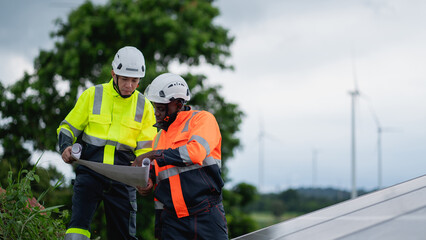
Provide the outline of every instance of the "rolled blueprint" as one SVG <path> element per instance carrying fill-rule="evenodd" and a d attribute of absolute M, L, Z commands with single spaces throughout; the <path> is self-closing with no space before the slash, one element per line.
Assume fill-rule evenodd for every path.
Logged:
<path fill-rule="evenodd" d="M 74 143 L 76 144 L 73 144 L 71 152 L 72 152 L 72 155 L 76 160 L 80 158 L 82 149 L 82 146 L 78 143 Z"/>
<path fill-rule="evenodd" d="M 146 184 L 142 186 L 146 186 L 148 183 L 149 174 L 150 164 L 151 162 L 149 158 L 145 158 L 144 160 L 143 158 L 142 167 L 143 168 L 148 169 L 146 174 L 145 175 L 145 180 Z"/>
<path fill-rule="evenodd" d="M 144 158 L 142 164 L 143 167 L 146 167 L 150 165 L 150 159 L 148 158 Z"/>
<path fill-rule="evenodd" d="M 87 167 L 98 173 L 103 175 L 109 178 L 123 183 L 134 187 L 138 186 L 143 187 L 147 186 L 149 175 L 150 164 L 150 160 L 147 158 L 144 159 L 141 167 L 133 166 L 112 165 L 108 164 L 94 162 L 80 159 L 81 151 L 81 145 L 77 143 L 72 146 L 72 156 L 76 159 L 76 163 Z"/>

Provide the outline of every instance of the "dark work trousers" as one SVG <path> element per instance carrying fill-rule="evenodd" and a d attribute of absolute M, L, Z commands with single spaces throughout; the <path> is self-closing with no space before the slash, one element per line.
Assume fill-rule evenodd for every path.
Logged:
<path fill-rule="evenodd" d="M 161 214 L 160 224 L 161 240 L 223 240 L 228 239 L 227 223 L 226 221 L 224 208 L 222 202 L 212 205 L 210 205 L 201 210 L 186 217 L 178 218 L 175 213 L 164 209 Z"/>
<path fill-rule="evenodd" d="M 95 212 L 101 201 L 104 203 L 105 213 L 107 224 L 108 239 L 112 240 L 131 239 L 136 239 L 136 213 L 137 209 L 136 196 L 136 190 L 135 188 L 110 179 L 99 174 L 83 166 L 77 166 L 76 177 L 74 184 L 74 193 L 72 199 L 72 216 L 68 228 L 78 228 L 85 229 L 90 231 L 90 224 Z"/>

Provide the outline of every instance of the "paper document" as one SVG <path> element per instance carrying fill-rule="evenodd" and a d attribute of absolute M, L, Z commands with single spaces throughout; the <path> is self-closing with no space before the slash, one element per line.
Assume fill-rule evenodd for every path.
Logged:
<path fill-rule="evenodd" d="M 76 163 L 87 167 L 98 173 L 99 173 L 109 178 L 123 183 L 134 187 L 138 186 L 143 187 L 147 186 L 149 175 L 150 163 L 150 159 L 144 159 L 141 167 L 133 166 L 129 166 L 113 165 L 100 163 L 79 159 L 81 152 L 81 148 L 80 144 L 74 144 L 72 148 L 72 156 L 76 159 Z"/>

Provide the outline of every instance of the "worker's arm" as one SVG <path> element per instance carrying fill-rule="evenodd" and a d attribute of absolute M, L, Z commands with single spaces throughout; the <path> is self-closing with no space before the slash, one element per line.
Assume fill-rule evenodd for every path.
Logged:
<path fill-rule="evenodd" d="M 57 130 L 58 138 L 58 143 L 60 151 L 62 155 L 62 159 L 67 163 L 71 163 L 73 160 L 71 156 L 71 147 L 76 140 L 78 136 L 82 133 L 88 122 L 88 111 L 90 99 L 90 89 L 84 91 L 77 101 L 75 106 L 61 123 Z"/>

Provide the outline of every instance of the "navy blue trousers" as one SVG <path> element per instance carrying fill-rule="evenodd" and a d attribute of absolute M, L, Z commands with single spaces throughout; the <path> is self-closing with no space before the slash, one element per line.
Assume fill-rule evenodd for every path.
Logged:
<path fill-rule="evenodd" d="M 81 165 L 76 169 L 76 177 L 73 188 L 74 192 L 72 199 L 72 215 L 68 228 L 76 228 L 85 229 L 90 231 L 90 225 L 95 212 L 101 201 L 104 203 L 105 213 L 107 224 L 108 239 L 113 240 L 126 239 L 136 239 L 136 213 L 137 209 L 136 194 L 136 188 L 124 184 L 105 177 Z"/>
<path fill-rule="evenodd" d="M 221 202 L 217 204 L 208 206 L 200 211 L 189 216 L 181 218 L 178 218 L 175 213 L 167 210 L 162 210 L 160 219 L 157 223 L 159 224 L 158 228 L 160 236 L 156 236 L 163 240 L 224 240 L 228 239 L 227 223 L 226 221 L 224 208 Z"/>

